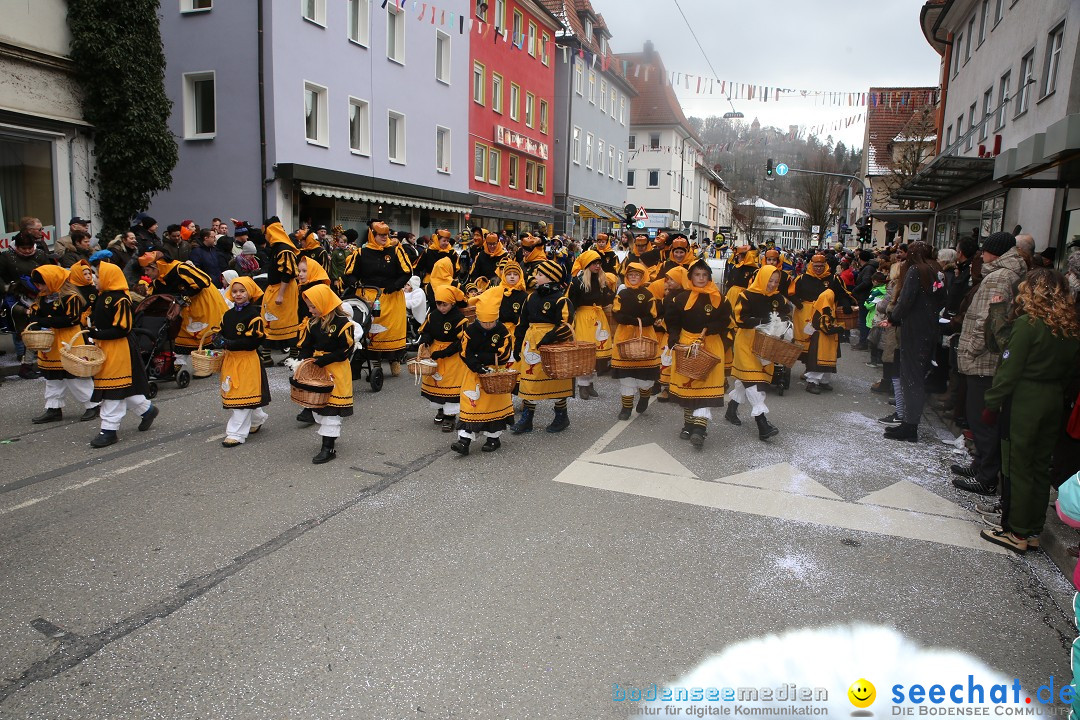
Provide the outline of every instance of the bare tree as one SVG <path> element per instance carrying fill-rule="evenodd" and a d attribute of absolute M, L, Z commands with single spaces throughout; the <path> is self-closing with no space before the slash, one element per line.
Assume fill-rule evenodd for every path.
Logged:
<path fill-rule="evenodd" d="M 837 192 L 846 185 L 846 181 L 841 178 L 819 175 L 801 174 L 796 178 L 800 189 L 802 209 L 809 215 L 804 219 L 805 229 L 809 232 L 814 225 L 820 226 L 823 230 L 833 225 L 839 218 L 842 193 Z M 822 172 L 837 172 L 837 163 L 831 151 L 822 148 L 811 159 L 809 169 Z"/>
<path fill-rule="evenodd" d="M 732 215 L 733 221 L 735 225 L 740 231 L 740 233 L 747 243 L 753 244 L 756 233 L 755 231 L 762 229 L 757 226 L 760 219 L 760 214 L 759 209 L 756 204 L 758 198 L 754 197 L 743 202 L 748 204 L 741 204 L 734 207 Z"/>
<path fill-rule="evenodd" d="M 885 197 L 891 198 L 892 194 L 918 173 L 933 156 L 936 140 L 936 125 L 933 107 L 925 107 L 915 113 L 897 136 L 888 146 L 891 153 L 890 174 L 883 178 L 882 190 Z M 899 201 L 899 208 L 910 209 L 928 207 L 927 203 L 908 200 Z"/>

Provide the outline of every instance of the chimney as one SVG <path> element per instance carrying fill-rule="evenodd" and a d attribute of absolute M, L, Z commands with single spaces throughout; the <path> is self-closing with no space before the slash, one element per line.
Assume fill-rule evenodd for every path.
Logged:
<path fill-rule="evenodd" d="M 654 54 L 654 46 L 651 40 L 647 40 L 644 45 L 644 49 L 643 51 L 646 58 L 651 59 Z"/>

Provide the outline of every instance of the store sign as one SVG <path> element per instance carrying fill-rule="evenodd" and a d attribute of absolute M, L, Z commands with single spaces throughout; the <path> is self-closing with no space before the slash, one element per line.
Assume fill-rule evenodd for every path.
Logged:
<path fill-rule="evenodd" d="M 44 226 L 42 230 L 42 238 L 51 249 L 55 237 L 60 237 L 56 235 L 56 230 L 55 226 Z M 12 246 L 12 241 L 19 232 L 12 232 L 6 234 L 0 235 L 0 251 L 6 250 Z"/>
<path fill-rule="evenodd" d="M 507 147 L 514 149 L 546 161 L 549 157 L 549 148 L 547 144 L 527 137 L 509 128 L 499 125 L 495 126 L 495 143 Z"/>

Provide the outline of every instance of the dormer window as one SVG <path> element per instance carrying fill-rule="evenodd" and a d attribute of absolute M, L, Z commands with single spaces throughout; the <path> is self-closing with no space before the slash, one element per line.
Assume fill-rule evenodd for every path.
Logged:
<path fill-rule="evenodd" d="M 601 50 L 601 55 L 607 55 L 607 48 L 606 37 L 601 36 L 600 44 Z"/>
<path fill-rule="evenodd" d="M 591 40 L 593 32 L 593 27 L 591 19 L 586 19 L 585 24 L 585 34 L 587 39 Z"/>

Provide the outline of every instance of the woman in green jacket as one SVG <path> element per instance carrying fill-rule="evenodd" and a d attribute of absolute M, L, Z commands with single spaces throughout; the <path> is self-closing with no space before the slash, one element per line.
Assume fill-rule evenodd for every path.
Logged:
<path fill-rule="evenodd" d="M 1001 527 L 984 530 L 981 534 L 984 539 L 1022 554 L 1029 548 L 1037 548 L 1049 500 L 1051 456 L 1064 419 L 1062 399 L 1067 385 L 1077 372 L 1080 355 L 1080 325 L 1065 277 L 1052 269 L 1035 269 L 1019 284 L 1009 342 L 991 388 L 984 395 L 983 421 L 992 425 L 1003 412 L 1002 466 Z"/>

